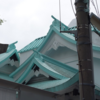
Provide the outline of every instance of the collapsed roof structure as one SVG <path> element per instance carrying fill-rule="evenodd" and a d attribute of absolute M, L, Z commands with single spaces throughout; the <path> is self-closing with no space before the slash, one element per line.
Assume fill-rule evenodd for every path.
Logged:
<path fill-rule="evenodd" d="M 52 17 L 54 20 L 52 24 L 51 23 L 50 28 L 46 36 L 36 39 L 32 42 L 23 48 L 21 50 L 17 51 L 15 45 L 16 42 L 9 45 L 6 52 L 1 54 L 0 55 L 0 78 L 3 79 L 17 83 L 26 85 L 32 87 L 51 92 L 59 94 L 69 95 L 70 95 L 71 92 L 76 98 L 74 96 L 73 100 L 77 98 L 79 98 L 79 84 L 78 65 L 78 58 L 77 53 L 76 42 L 74 36 L 74 35 L 67 33 L 60 33 L 60 28 L 59 30 L 60 25 L 60 22 L 56 18 L 52 16 Z M 94 27 L 91 26 L 93 41 L 93 56 L 94 70 L 95 90 L 95 94 L 97 99 L 100 98 L 100 82 L 99 78 L 100 72 L 100 39 L 95 32 L 96 31 L 100 32 L 99 30 L 95 30 Z M 61 29 L 62 31 L 75 30 L 76 30 L 76 24 L 74 19 L 69 25 L 70 26 L 67 26 L 62 23 L 61 24 L 62 28 Z"/>

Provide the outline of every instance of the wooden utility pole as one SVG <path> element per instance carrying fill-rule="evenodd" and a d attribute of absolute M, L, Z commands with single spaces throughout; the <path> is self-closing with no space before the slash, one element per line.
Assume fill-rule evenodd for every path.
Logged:
<path fill-rule="evenodd" d="M 92 48 L 91 32 L 90 18 L 89 13 L 89 0 L 75 0 L 76 13 L 77 25 L 77 48 L 78 52 L 79 64 L 79 79 L 80 95 L 80 100 L 94 100 L 94 80 L 93 67 L 93 63 Z"/>

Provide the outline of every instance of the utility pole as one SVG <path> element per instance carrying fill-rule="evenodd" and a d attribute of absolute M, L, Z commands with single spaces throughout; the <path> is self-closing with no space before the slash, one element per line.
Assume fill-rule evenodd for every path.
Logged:
<path fill-rule="evenodd" d="M 95 96 L 94 98 L 94 80 L 93 67 L 93 63 L 92 48 L 91 30 L 90 20 L 89 11 L 89 0 L 75 0 L 76 15 L 77 23 L 77 47 L 79 62 L 79 80 L 80 96 L 80 100 L 94 100 Z"/>

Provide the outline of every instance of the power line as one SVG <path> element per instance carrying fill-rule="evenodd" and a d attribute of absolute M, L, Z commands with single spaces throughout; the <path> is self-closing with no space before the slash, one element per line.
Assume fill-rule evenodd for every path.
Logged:
<path fill-rule="evenodd" d="M 76 15 L 73 7 L 72 0 L 70 0 L 72 9 L 75 16 L 76 18 Z"/>
<path fill-rule="evenodd" d="M 59 1 L 59 13 L 60 25 L 60 32 L 61 30 L 61 4 L 60 0 Z"/>
<path fill-rule="evenodd" d="M 93 0 L 91 0 L 92 5 L 93 5 L 96 12 L 98 14 L 96 7 Z"/>
<path fill-rule="evenodd" d="M 98 5 L 97 0 L 96 0 L 96 4 L 99 16 L 100 18 L 100 15 Z"/>
<path fill-rule="evenodd" d="M 99 16 L 98 8 L 96 8 L 96 6 L 93 0 L 91 0 L 92 5 L 93 5 L 96 12 L 97 16 Z"/>

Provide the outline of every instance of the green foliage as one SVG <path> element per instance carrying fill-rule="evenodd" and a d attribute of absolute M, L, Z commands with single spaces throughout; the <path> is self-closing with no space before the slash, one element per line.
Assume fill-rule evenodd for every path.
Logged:
<path fill-rule="evenodd" d="M 0 25 L 3 25 L 1 24 L 5 21 L 1 19 L 0 19 Z"/>

